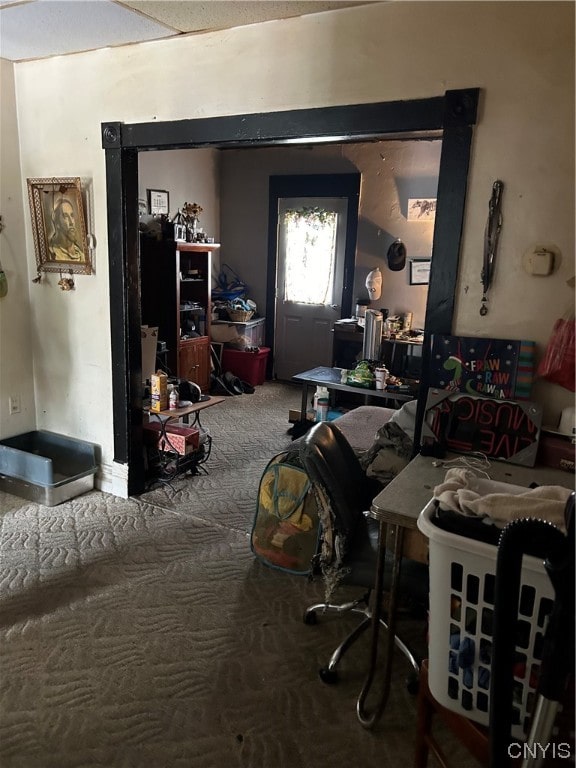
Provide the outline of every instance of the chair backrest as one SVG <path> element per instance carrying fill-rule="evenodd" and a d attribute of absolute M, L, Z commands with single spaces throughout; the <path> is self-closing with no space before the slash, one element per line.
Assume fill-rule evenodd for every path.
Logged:
<path fill-rule="evenodd" d="M 349 535 L 355 528 L 364 511 L 369 508 L 372 497 L 365 474 L 353 449 L 337 425 L 330 422 L 319 422 L 305 436 L 300 448 L 300 459 L 311 481 L 320 486 L 329 498 L 337 527 L 344 533 Z"/>

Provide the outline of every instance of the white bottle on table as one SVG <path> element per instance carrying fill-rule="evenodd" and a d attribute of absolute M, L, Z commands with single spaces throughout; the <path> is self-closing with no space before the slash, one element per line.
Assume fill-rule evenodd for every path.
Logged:
<path fill-rule="evenodd" d="M 329 393 L 326 387 L 321 386 L 317 388 L 314 399 L 315 418 L 316 422 L 327 421 L 328 417 L 329 401 Z"/>

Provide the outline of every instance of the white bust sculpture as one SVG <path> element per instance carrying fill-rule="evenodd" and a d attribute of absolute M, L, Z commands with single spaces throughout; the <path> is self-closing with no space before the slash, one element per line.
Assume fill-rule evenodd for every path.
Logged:
<path fill-rule="evenodd" d="M 381 295 L 382 281 L 382 275 L 379 268 L 374 268 L 367 276 L 365 284 L 371 301 L 380 299 Z"/>

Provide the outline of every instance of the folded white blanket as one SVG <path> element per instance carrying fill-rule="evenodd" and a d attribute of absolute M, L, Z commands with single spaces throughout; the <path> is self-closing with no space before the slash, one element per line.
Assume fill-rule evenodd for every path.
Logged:
<path fill-rule="evenodd" d="M 483 495 L 469 487 L 478 485 L 478 476 L 470 469 L 452 468 L 447 471 L 444 482 L 434 488 L 434 497 L 439 503 L 442 509 L 450 510 L 466 516 L 481 518 L 489 518 L 497 526 L 501 528 L 515 519 L 526 518 L 540 519 L 552 523 L 566 534 L 565 518 L 564 516 L 566 504 L 571 491 L 560 486 L 542 486 L 519 493 L 490 493 Z"/>

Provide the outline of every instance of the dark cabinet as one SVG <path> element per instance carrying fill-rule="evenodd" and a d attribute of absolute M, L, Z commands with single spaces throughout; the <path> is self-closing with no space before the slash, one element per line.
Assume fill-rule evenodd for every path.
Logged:
<path fill-rule="evenodd" d="M 210 379 L 211 257 L 213 251 L 219 248 L 219 244 L 191 243 L 182 243 L 171 241 L 158 241 L 142 236 L 140 244 L 141 323 L 158 328 L 158 339 L 166 344 L 166 366 L 168 374 L 193 381 L 205 392 L 209 389 Z"/>
<path fill-rule="evenodd" d="M 180 342 L 179 355 L 178 376 L 189 381 L 193 381 L 200 387 L 203 392 L 208 392 L 210 384 L 210 343 L 208 337 L 205 336 Z"/>
<path fill-rule="evenodd" d="M 333 330 L 333 366 L 346 369 L 353 369 L 358 361 L 362 359 L 363 339 L 363 329 L 355 325 L 348 325 L 341 329 L 336 325 Z"/>

